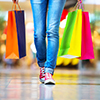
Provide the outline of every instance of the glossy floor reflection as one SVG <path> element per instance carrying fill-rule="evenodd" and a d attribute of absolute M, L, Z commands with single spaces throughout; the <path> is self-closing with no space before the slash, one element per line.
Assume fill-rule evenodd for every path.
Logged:
<path fill-rule="evenodd" d="M 56 85 L 45 85 L 40 83 L 38 77 L 39 70 L 37 69 L 33 70 L 27 69 L 0 69 L 0 100 L 100 100 L 100 78 L 99 76 L 80 74 L 82 73 L 78 70 L 69 70 L 71 71 L 64 69 L 65 70 L 57 69 L 55 71 L 54 78 L 56 82 Z"/>

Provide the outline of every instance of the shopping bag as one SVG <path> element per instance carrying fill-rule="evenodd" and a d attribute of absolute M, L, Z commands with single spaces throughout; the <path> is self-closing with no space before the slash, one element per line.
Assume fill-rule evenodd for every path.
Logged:
<path fill-rule="evenodd" d="M 60 50 L 58 53 L 58 57 L 59 56 L 67 58 L 75 58 L 73 57 L 80 58 L 82 60 L 90 59 L 94 59 L 93 45 L 92 42 L 91 30 L 90 27 L 89 16 L 88 12 L 84 12 L 84 7 L 83 9 L 82 1 L 80 1 L 75 5 L 79 5 L 76 8 L 79 6 L 80 9 L 78 11 L 77 16 L 75 20 L 76 20 L 75 25 L 74 23 L 68 23 L 68 21 L 67 22 L 69 25 L 70 28 L 70 24 L 73 24 L 74 26 L 74 30 L 73 27 L 72 26 L 73 31 L 70 31 L 71 32 L 73 33 L 70 33 L 72 35 L 69 39 L 68 35 L 65 34 L 69 34 L 69 32 L 69 30 L 67 29 L 68 31 L 65 32 L 62 39 Z M 69 45 L 68 43 L 69 41 Z M 74 18 L 74 15 L 73 16 Z M 65 28 L 66 30 L 66 27 Z"/>
<path fill-rule="evenodd" d="M 26 56 L 26 47 L 25 32 L 25 28 L 24 15 L 24 11 L 22 10 L 19 11 L 15 10 L 13 11 L 9 11 L 8 14 L 8 23 L 7 32 L 6 47 L 6 58 L 9 59 L 18 59 L 23 57 Z"/>
<path fill-rule="evenodd" d="M 92 41 L 91 31 L 90 27 L 89 14 L 88 12 L 84 12 L 83 10 L 82 15 L 82 41 L 81 54 L 81 60 L 92 59 L 94 59 L 93 44 Z"/>
<path fill-rule="evenodd" d="M 68 13 L 68 17 L 64 31 L 61 43 L 60 49 L 58 53 L 58 56 L 66 58 L 72 58 L 81 57 L 81 38 L 82 24 L 82 10 L 80 9 L 78 10 L 77 10 L 73 12 Z"/>

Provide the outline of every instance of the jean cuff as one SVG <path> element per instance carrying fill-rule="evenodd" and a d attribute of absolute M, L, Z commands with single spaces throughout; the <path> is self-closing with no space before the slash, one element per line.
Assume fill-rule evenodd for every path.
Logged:
<path fill-rule="evenodd" d="M 50 68 L 45 68 L 45 73 L 49 73 L 53 75 L 54 71 L 54 69 Z"/>
<path fill-rule="evenodd" d="M 44 67 L 45 62 L 41 62 L 43 63 L 38 63 L 39 67 Z"/>

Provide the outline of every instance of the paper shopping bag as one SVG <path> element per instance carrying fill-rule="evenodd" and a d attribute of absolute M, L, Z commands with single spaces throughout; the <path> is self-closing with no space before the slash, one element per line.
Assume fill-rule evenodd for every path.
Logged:
<path fill-rule="evenodd" d="M 6 48 L 6 58 L 9 59 L 18 59 L 23 57 L 26 56 L 26 45 L 25 34 L 25 30 L 24 15 L 24 11 L 9 11 L 8 14 L 8 24 L 7 33 Z"/>
<path fill-rule="evenodd" d="M 88 12 L 82 12 L 82 42 L 81 55 L 81 60 L 92 59 L 94 59 L 93 44 L 92 41 L 91 31 L 90 27 L 89 14 Z"/>
<path fill-rule="evenodd" d="M 68 18 L 66 23 L 66 27 L 65 27 L 63 35 L 61 44 L 60 49 L 58 53 L 58 57 L 59 56 L 66 58 L 72 58 L 81 57 L 81 38 L 82 24 L 82 10 L 80 9 L 73 12 L 71 12 L 68 14 Z"/>

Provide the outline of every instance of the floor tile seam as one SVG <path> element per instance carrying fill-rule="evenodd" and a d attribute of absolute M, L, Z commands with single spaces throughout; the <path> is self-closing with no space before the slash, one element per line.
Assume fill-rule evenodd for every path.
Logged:
<path fill-rule="evenodd" d="M 5 87 L 6 89 L 8 87 L 13 78 L 12 78 Z"/>

